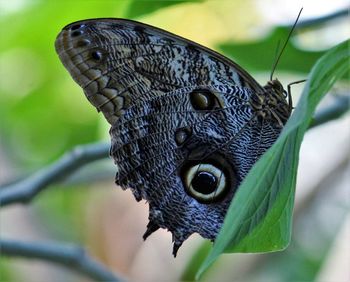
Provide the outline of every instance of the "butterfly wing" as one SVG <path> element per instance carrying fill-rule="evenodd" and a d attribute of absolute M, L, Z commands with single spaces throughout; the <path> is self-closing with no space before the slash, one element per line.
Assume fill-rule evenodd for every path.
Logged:
<path fill-rule="evenodd" d="M 263 92 L 263 88 L 246 72 L 232 61 L 207 48 L 163 30 L 130 20 L 114 19 L 94 19 L 77 22 L 66 26 L 57 37 L 56 48 L 59 57 L 74 79 L 83 89 L 87 98 L 106 118 L 112 126 L 110 132 L 112 140 L 111 154 L 118 166 L 116 182 L 124 188 L 130 188 L 137 200 L 146 199 L 150 206 L 149 223 L 144 238 L 160 227 L 172 231 L 174 243 L 174 254 L 185 239 L 195 232 L 213 240 L 218 233 L 231 200 L 240 182 L 259 157 L 276 139 L 281 129 L 272 122 L 258 119 L 251 102 L 252 94 Z"/>

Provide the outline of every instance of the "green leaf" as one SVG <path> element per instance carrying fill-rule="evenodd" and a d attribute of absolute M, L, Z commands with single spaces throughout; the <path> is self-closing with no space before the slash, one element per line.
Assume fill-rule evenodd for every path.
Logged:
<path fill-rule="evenodd" d="M 145 14 L 148 14 L 163 8 L 174 5 L 183 3 L 194 2 L 199 2 L 203 0 L 166 0 L 168 1 L 162 0 L 164 1 L 146 0 L 141 1 L 139 0 L 133 0 L 130 4 L 127 12 L 127 16 L 131 18 L 133 18 L 141 16 Z"/>
<path fill-rule="evenodd" d="M 290 241 L 292 216 L 296 178 L 300 146 L 305 132 L 309 125 L 316 107 L 324 95 L 329 91 L 332 86 L 349 68 L 349 39 L 331 49 L 317 61 L 310 74 L 297 107 L 276 142 L 253 167 L 241 185 L 234 198 L 227 213 L 224 224 L 211 251 L 199 270 L 196 277 L 197 279 L 217 258 L 222 252 L 265 252 L 278 251 L 287 247 Z"/>

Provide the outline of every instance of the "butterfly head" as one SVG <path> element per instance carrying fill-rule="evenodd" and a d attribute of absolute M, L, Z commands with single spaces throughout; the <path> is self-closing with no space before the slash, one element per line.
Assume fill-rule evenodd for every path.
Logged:
<path fill-rule="evenodd" d="M 251 98 L 251 106 L 256 112 L 258 119 L 262 121 L 266 120 L 275 121 L 281 128 L 286 123 L 291 113 L 292 108 L 292 104 L 290 94 L 284 89 L 282 85 L 278 79 L 274 79 L 269 81 L 263 88 L 263 92 L 255 93 Z"/>

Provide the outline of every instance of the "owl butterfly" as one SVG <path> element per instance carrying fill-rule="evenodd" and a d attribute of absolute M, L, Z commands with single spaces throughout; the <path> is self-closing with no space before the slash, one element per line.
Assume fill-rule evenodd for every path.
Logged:
<path fill-rule="evenodd" d="M 159 228 L 166 228 L 172 233 L 174 245 L 173 250 L 174 257 L 179 247 L 190 235 L 196 232 L 206 239 L 214 240 L 219 231 L 230 203 L 242 180 L 261 155 L 274 143 L 291 113 L 291 104 L 280 82 L 272 79 L 265 86 L 261 86 L 242 68 L 227 58 L 203 46 L 155 27 L 126 19 L 90 19 L 73 23 L 63 28 L 56 40 L 55 47 L 62 62 L 76 82 L 82 87 L 87 98 L 105 117 L 110 124 L 111 147 L 110 153 L 118 167 L 115 183 L 124 189 L 130 188 L 137 201 L 144 199 L 149 203 L 149 221 L 144 239 Z"/>

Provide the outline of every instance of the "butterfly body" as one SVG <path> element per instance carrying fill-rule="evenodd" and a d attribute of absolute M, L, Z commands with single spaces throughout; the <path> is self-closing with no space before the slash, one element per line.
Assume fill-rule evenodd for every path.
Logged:
<path fill-rule="evenodd" d="M 106 118 L 111 125 L 110 133 L 112 142 L 110 153 L 118 167 L 116 183 L 124 189 L 130 188 L 137 200 L 145 199 L 150 205 L 149 223 L 144 238 L 159 228 L 165 228 L 172 232 L 174 243 L 174 256 L 184 240 L 196 232 L 205 238 L 214 240 L 221 226 L 230 203 L 240 183 L 257 160 L 276 140 L 291 111 L 282 86 L 276 79 L 262 87 L 243 69 L 228 59 L 209 49 L 170 33 L 141 23 L 119 19 L 94 19 L 74 23 L 64 28 L 56 40 L 56 49 L 63 63 L 77 83 L 82 87 L 87 98 Z"/>

